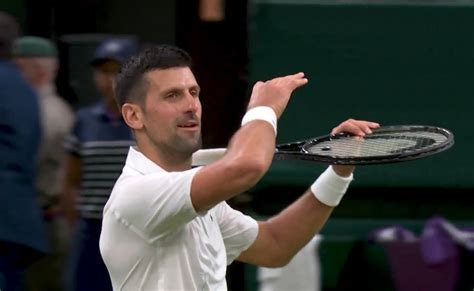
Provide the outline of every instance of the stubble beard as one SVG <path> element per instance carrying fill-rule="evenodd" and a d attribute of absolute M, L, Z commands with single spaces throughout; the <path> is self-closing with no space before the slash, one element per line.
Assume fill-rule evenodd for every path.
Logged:
<path fill-rule="evenodd" d="M 176 137 L 174 143 L 173 141 L 174 150 L 179 153 L 187 156 L 187 155 L 191 156 L 193 153 L 202 148 L 202 137 L 200 133 L 198 133 L 198 136 L 194 139 L 186 138 L 178 136 Z"/>

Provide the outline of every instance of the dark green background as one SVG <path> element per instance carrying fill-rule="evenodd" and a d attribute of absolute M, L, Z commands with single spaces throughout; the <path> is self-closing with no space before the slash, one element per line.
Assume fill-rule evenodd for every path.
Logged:
<path fill-rule="evenodd" d="M 331 5 L 323 4 L 331 1 L 254 1 L 251 9 L 249 37 L 250 65 L 251 77 L 253 81 L 301 71 L 305 72 L 310 81 L 308 85 L 296 92 L 279 123 L 278 142 L 287 142 L 326 134 L 336 125 L 349 117 L 376 121 L 383 125 L 413 124 L 441 126 L 454 132 L 456 143 L 449 151 L 425 159 L 398 164 L 359 167 L 354 187 L 439 187 L 468 189 L 474 186 L 471 150 L 474 146 L 474 134 L 471 127 L 474 119 L 474 82 L 474 7 L 449 5 L 379 5 L 369 4 L 347 5 Z M 294 166 L 275 164 L 267 178 L 268 183 L 290 183 L 294 176 L 303 182 L 310 181 L 314 176 L 314 165 L 298 163 Z"/>

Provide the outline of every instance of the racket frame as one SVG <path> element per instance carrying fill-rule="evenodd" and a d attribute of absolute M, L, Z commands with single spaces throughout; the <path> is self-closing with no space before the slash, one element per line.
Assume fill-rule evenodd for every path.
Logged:
<path fill-rule="evenodd" d="M 373 134 L 380 133 L 400 132 L 401 131 L 414 132 L 423 130 L 440 134 L 445 135 L 447 140 L 436 146 L 430 146 L 424 149 L 413 151 L 390 154 L 380 156 L 356 157 L 342 157 L 327 155 L 321 155 L 308 152 L 308 148 L 320 142 L 333 140 L 349 136 L 349 134 L 345 133 L 334 135 L 328 135 L 277 145 L 274 160 L 304 160 L 329 164 L 346 165 L 368 165 L 375 164 L 394 163 L 418 159 L 432 155 L 446 150 L 453 146 L 454 142 L 454 135 L 450 131 L 440 127 L 421 125 L 393 125 L 378 128 L 373 130 Z"/>

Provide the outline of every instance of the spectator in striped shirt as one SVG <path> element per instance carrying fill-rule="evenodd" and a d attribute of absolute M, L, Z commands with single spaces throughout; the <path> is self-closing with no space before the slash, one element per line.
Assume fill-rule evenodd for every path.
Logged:
<path fill-rule="evenodd" d="M 112 38 L 104 41 L 97 47 L 94 58 L 91 63 L 93 68 L 95 85 L 103 97 L 102 100 L 92 106 L 81 109 L 77 112 L 72 132 L 66 137 L 65 146 L 68 153 L 66 168 L 65 184 L 63 196 L 63 206 L 66 218 L 74 233 L 66 281 L 69 290 L 102 291 L 111 290 L 111 283 L 106 269 L 99 252 L 99 238 L 101 230 L 102 216 L 102 211 L 116 180 L 119 176 L 124 165 L 128 149 L 134 142 L 131 131 L 124 122 L 114 100 L 113 81 L 120 68 L 120 64 L 136 52 L 137 45 L 134 39 L 128 38 Z"/>

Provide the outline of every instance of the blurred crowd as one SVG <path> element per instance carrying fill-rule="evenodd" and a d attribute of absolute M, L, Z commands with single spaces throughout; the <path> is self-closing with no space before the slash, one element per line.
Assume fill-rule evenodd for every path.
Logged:
<path fill-rule="evenodd" d="M 129 146 L 134 144 L 131 132 L 124 122 L 114 100 L 113 82 L 122 62 L 138 51 L 136 38 L 118 37 L 107 38 L 99 43 L 89 64 L 97 91 L 101 95 L 97 102 L 74 112 L 67 100 L 57 93 L 55 82 L 59 66 L 58 49 L 52 40 L 35 36 L 22 36 L 17 21 L 9 14 L 0 11 L 0 186 L 2 190 L 0 198 L 0 291 L 32 290 L 111 290 L 110 278 L 99 254 L 99 240 L 102 210 L 116 179 L 121 172 Z"/>
<path fill-rule="evenodd" d="M 125 161 L 129 146 L 134 145 L 133 135 L 124 122 L 114 99 L 113 83 L 122 63 L 138 51 L 140 44 L 137 37 L 118 35 L 108 37 L 102 35 L 91 56 L 81 66 L 81 70 L 90 72 L 98 96 L 81 96 L 82 99 L 95 102 L 70 103 L 79 96 L 66 96 L 73 93 L 60 72 L 70 69 L 64 62 L 58 42 L 54 39 L 23 34 L 18 19 L 0 10 L 0 189 L 0 291 L 112 290 L 108 273 L 99 252 L 99 241 L 102 219 L 102 210 Z M 232 33 L 232 41 L 215 40 L 230 37 L 226 32 L 234 21 L 225 20 L 225 11 L 241 7 L 242 16 L 246 5 L 224 5 L 222 0 L 194 1 L 197 19 L 185 13 L 180 20 L 193 31 L 185 36 L 182 32 L 178 41 L 195 56 L 195 68 L 206 93 L 202 101 L 209 105 L 204 109 L 207 113 L 204 128 L 205 146 L 223 146 L 236 128 L 240 127 L 240 118 L 245 110 L 246 71 L 242 71 L 246 62 L 246 43 Z M 243 268 L 237 264 L 229 269 L 231 286 L 238 286 L 236 290 L 243 289 Z M 235 108 L 232 112 L 221 113 L 217 111 L 224 103 Z M 245 26 L 238 22 L 238 30 L 243 32 Z M 191 4 L 186 1 L 181 1 L 184 7 Z M 221 85 L 212 86 L 211 79 Z M 245 52 L 241 57 L 235 50 Z M 226 74 L 216 73 L 225 70 Z"/>

